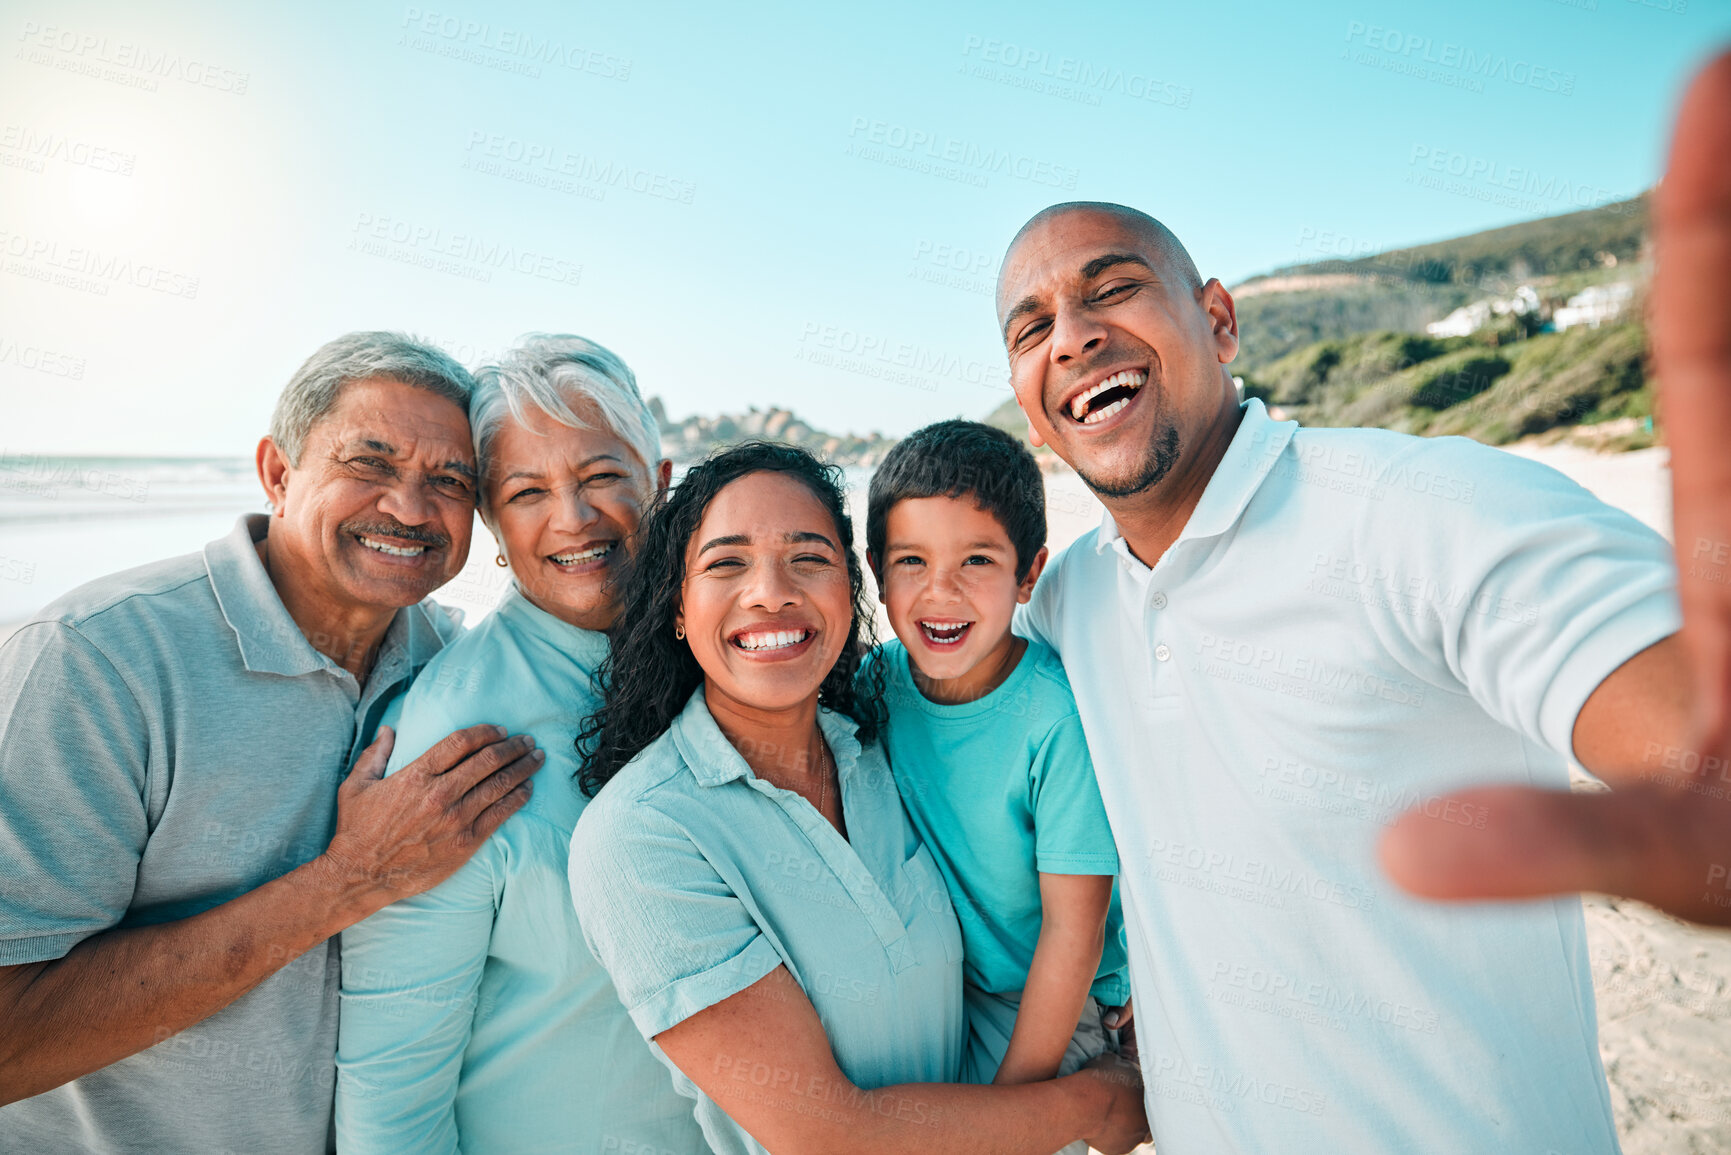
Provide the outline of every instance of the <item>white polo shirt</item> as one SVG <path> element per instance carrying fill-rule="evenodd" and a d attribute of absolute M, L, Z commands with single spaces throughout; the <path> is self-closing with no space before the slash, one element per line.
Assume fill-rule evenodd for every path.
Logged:
<path fill-rule="evenodd" d="M 1680 627 L 1669 547 L 1656 534 L 1547 467 L 1459 438 L 1422 439 L 1380 430 L 1302 430 L 1250 401 L 1231 445 L 1179 539 L 1151 569 L 1130 554 L 1110 517 L 1051 563 L 1017 629 L 1058 649 L 1073 686 L 1117 846 L 1148 1111 L 1160 1155 L 1283 1152 L 1614 1152 L 1619 1150 L 1597 1042 L 1593 992 L 1579 899 L 1479 905 L 1431 905 L 1395 891 L 1374 860 L 1377 836 L 1412 805 L 1472 827 L 1485 816 L 1439 798 L 1465 784 L 1500 781 L 1566 789 L 1573 722 L 1589 694 L 1617 665 Z"/>

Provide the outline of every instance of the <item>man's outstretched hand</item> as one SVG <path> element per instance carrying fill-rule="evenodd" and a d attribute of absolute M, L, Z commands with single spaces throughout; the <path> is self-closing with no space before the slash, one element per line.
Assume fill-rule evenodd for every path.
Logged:
<path fill-rule="evenodd" d="M 1655 763 L 1652 773 L 1611 793 L 1576 794 L 1490 786 L 1457 796 L 1485 809 L 1487 828 L 1475 830 L 1409 813 L 1385 836 L 1380 851 L 1384 867 L 1397 884 L 1419 895 L 1444 899 L 1517 898 L 1584 890 L 1631 896 L 1697 922 L 1731 925 L 1731 524 L 1731 52 L 1712 61 L 1690 84 L 1679 112 L 1667 174 L 1654 197 L 1655 261 L 1649 324 L 1673 476 L 1675 538 L 1684 622 L 1682 636 L 1694 682 L 1694 740 Z"/>

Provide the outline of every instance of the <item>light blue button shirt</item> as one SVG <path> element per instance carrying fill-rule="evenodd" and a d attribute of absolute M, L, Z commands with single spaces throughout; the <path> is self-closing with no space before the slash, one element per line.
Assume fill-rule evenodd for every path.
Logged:
<path fill-rule="evenodd" d="M 963 1031 L 960 932 L 941 877 L 905 814 L 879 746 L 861 749 L 849 718 L 821 709 L 818 719 L 838 766 L 846 839 L 803 798 L 758 778 L 717 727 L 698 688 L 671 727 L 600 792 L 578 823 L 571 850 L 571 888 L 587 940 L 610 974 L 642 1036 L 650 1038 L 785 966 L 817 1009 L 840 1068 L 857 1087 L 869 1089 L 909 1082 L 955 1082 L 959 1076 Z M 764 1155 L 765 1150 L 669 1062 L 677 1089 L 697 1101 L 696 1115 L 716 1153 Z M 845 1093 L 837 1086 L 796 1080 L 763 1089 L 794 1109 L 821 1110 Z M 718 1056 L 722 1076 L 751 1081 L 757 1073 Z"/>
<path fill-rule="evenodd" d="M 453 730 L 486 721 L 531 734 L 548 756 L 527 806 L 506 822 L 454 876 L 429 892 L 394 904 L 344 932 L 336 1114 L 338 1145 L 343 1152 L 398 1151 L 695 1153 L 707 1151 L 689 1107 L 633 1026 L 603 969 L 584 943 L 567 888 L 565 867 L 571 833 L 586 803 L 576 784 L 576 729 L 596 704 L 591 678 L 608 651 L 605 635 L 576 628 L 531 605 L 514 587 L 493 613 L 430 662 L 406 696 L 389 772 L 399 769 Z"/>

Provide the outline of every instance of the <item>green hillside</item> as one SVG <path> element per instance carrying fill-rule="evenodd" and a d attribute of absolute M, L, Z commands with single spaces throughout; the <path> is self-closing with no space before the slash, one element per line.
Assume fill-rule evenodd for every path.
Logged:
<path fill-rule="evenodd" d="M 1244 297 L 1236 302 L 1242 343 L 1234 372 L 1252 371 L 1308 344 L 1351 334 L 1378 331 L 1423 332 L 1424 325 L 1440 318 L 1472 298 L 1472 292 L 1461 287 L 1364 278 L 1360 283 L 1333 289 L 1271 293 Z"/>
<path fill-rule="evenodd" d="M 1618 417 L 1649 418 L 1653 406 L 1644 370 L 1645 336 L 1639 320 L 1621 320 L 1598 327 L 1538 334 L 1521 341 L 1493 345 L 1494 335 L 1439 339 L 1385 331 L 1312 344 L 1270 364 L 1254 380 L 1246 378 L 1246 390 L 1310 426 L 1378 426 L 1424 435 L 1462 434 L 1495 445 L 1560 426 L 1594 423 Z M 1649 442 L 1643 430 L 1622 439 L 1627 448 Z"/>
<path fill-rule="evenodd" d="M 1471 301 L 1510 294 L 1519 284 L 1530 284 L 1562 297 L 1594 282 L 1625 278 L 1628 266 L 1641 264 L 1649 217 L 1649 196 L 1643 196 L 1575 213 L 1539 219 L 1458 238 L 1346 260 L 1327 260 L 1280 268 L 1235 286 L 1242 344 L 1235 372 L 1255 374 L 1261 367 L 1306 344 L 1371 331 L 1423 332 L 1424 325 Z M 1318 290 L 1268 291 L 1283 282 L 1320 277 L 1351 281 Z"/>
<path fill-rule="evenodd" d="M 1547 217 L 1447 240 L 1346 260 L 1327 260 L 1282 268 L 1244 283 L 1250 285 L 1268 279 L 1293 275 L 1338 273 L 1379 276 L 1407 282 L 1434 285 L 1484 286 L 1491 291 L 1509 291 L 1521 280 L 1593 269 L 1603 264 L 1605 253 L 1624 263 L 1639 258 L 1645 239 L 1649 215 L 1649 193 L 1635 198 L 1569 214 Z"/>

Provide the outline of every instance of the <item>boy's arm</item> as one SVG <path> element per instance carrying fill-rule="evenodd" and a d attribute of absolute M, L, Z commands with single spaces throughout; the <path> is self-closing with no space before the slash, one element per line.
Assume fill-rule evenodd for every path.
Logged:
<path fill-rule="evenodd" d="M 1054 1078 L 1077 1026 L 1102 956 L 1106 923 L 1114 880 L 1112 875 L 1039 874 L 1043 923 L 1007 1051 L 993 1082 L 1004 1086 Z"/>

